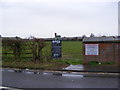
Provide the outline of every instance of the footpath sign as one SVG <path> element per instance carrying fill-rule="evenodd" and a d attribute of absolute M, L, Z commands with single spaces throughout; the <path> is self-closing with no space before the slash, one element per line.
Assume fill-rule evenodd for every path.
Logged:
<path fill-rule="evenodd" d="M 52 43 L 52 58 L 61 58 L 62 54 L 61 56 L 61 40 L 53 40 Z"/>

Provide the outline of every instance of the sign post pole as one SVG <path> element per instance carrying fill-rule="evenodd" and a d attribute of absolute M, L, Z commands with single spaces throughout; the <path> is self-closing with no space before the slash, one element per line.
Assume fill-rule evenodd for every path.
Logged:
<path fill-rule="evenodd" d="M 61 58 L 62 57 L 61 50 L 61 36 L 56 34 L 55 32 L 55 38 L 52 42 L 52 58 L 56 58 L 54 59 Z"/>

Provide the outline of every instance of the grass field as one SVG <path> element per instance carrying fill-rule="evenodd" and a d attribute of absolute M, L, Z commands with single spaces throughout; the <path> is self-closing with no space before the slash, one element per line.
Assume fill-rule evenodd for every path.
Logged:
<path fill-rule="evenodd" d="M 71 64 L 82 64 L 83 59 L 82 54 L 82 42 L 80 41 L 62 41 L 62 58 L 61 59 L 57 59 L 57 61 L 70 63 Z M 45 48 L 43 50 L 43 56 L 46 56 L 44 55 L 49 56 L 51 53 L 51 42 L 47 42 L 47 44 Z"/>
<path fill-rule="evenodd" d="M 68 59 L 70 59 L 79 60 L 77 59 L 81 60 L 82 58 L 82 42 L 78 41 L 63 41 L 62 44 L 62 52 L 63 58 Z"/>
<path fill-rule="evenodd" d="M 82 54 L 82 42 L 78 41 L 63 41 L 62 44 L 62 59 L 71 64 L 82 64 L 83 59 Z"/>

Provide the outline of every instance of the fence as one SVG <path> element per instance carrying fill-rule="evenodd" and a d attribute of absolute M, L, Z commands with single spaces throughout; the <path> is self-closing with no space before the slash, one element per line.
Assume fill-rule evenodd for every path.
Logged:
<path fill-rule="evenodd" d="M 3 61 L 6 60 L 10 60 L 8 61 L 13 60 L 34 60 L 35 58 L 35 54 L 33 53 L 37 51 L 37 52 L 39 51 L 34 49 L 36 48 L 35 45 L 38 45 L 34 43 L 33 40 L 25 39 L 27 40 L 22 39 L 18 40 L 15 40 L 18 42 L 20 42 L 20 47 L 18 47 L 20 50 L 21 51 L 17 50 L 17 51 L 21 53 L 17 53 L 13 50 L 15 49 L 16 50 L 16 49 L 13 45 L 15 41 L 12 40 L 8 39 L 10 40 L 3 39 L 2 42 L 3 42 L 2 46 L 2 50 L 3 49 L 1 54 L 0 55 L 2 55 L 2 59 Z M 62 57 L 59 59 L 68 60 L 82 60 L 82 42 L 80 41 L 62 41 Z M 42 48 L 42 59 L 44 59 L 46 61 L 51 60 L 51 56 L 52 54 L 51 49 L 52 45 L 51 47 L 52 44 L 51 41 L 45 41 L 45 46 L 46 47 Z"/>
<path fill-rule="evenodd" d="M 22 39 L 18 39 L 14 40 L 8 39 L 3 39 L 2 42 L 2 53 L 1 52 L 0 54 L 2 54 L 2 61 L 3 60 L 35 60 L 43 58 L 47 58 L 47 60 L 49 56 L 50 58 L 50 55 L 45 55 L 42 57 L 41 53 L 43 48 L 46 46 L 44 45 L 46 45 L 44 40 L 42 39 L 31 39 L 33 40 L 26 39 L 28 40 L 24 39 L 26 40 Z"/>

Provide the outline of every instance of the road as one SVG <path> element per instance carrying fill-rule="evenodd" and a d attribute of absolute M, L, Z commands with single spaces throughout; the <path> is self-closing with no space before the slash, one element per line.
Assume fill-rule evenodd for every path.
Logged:
<path fill-rule="evenodd" d="M 21 72 L 23 73 L 8 71 L 2 71 L 2 86 L 5 86 L 19 88 L 118 88 L 118 78 L 102 77 L 93 77 L 71 76 L 68 75 L 58 76 L 45 73 L 43 74 L 35 74 L 28 72 L 29 73 L 25 73 Z"/>

